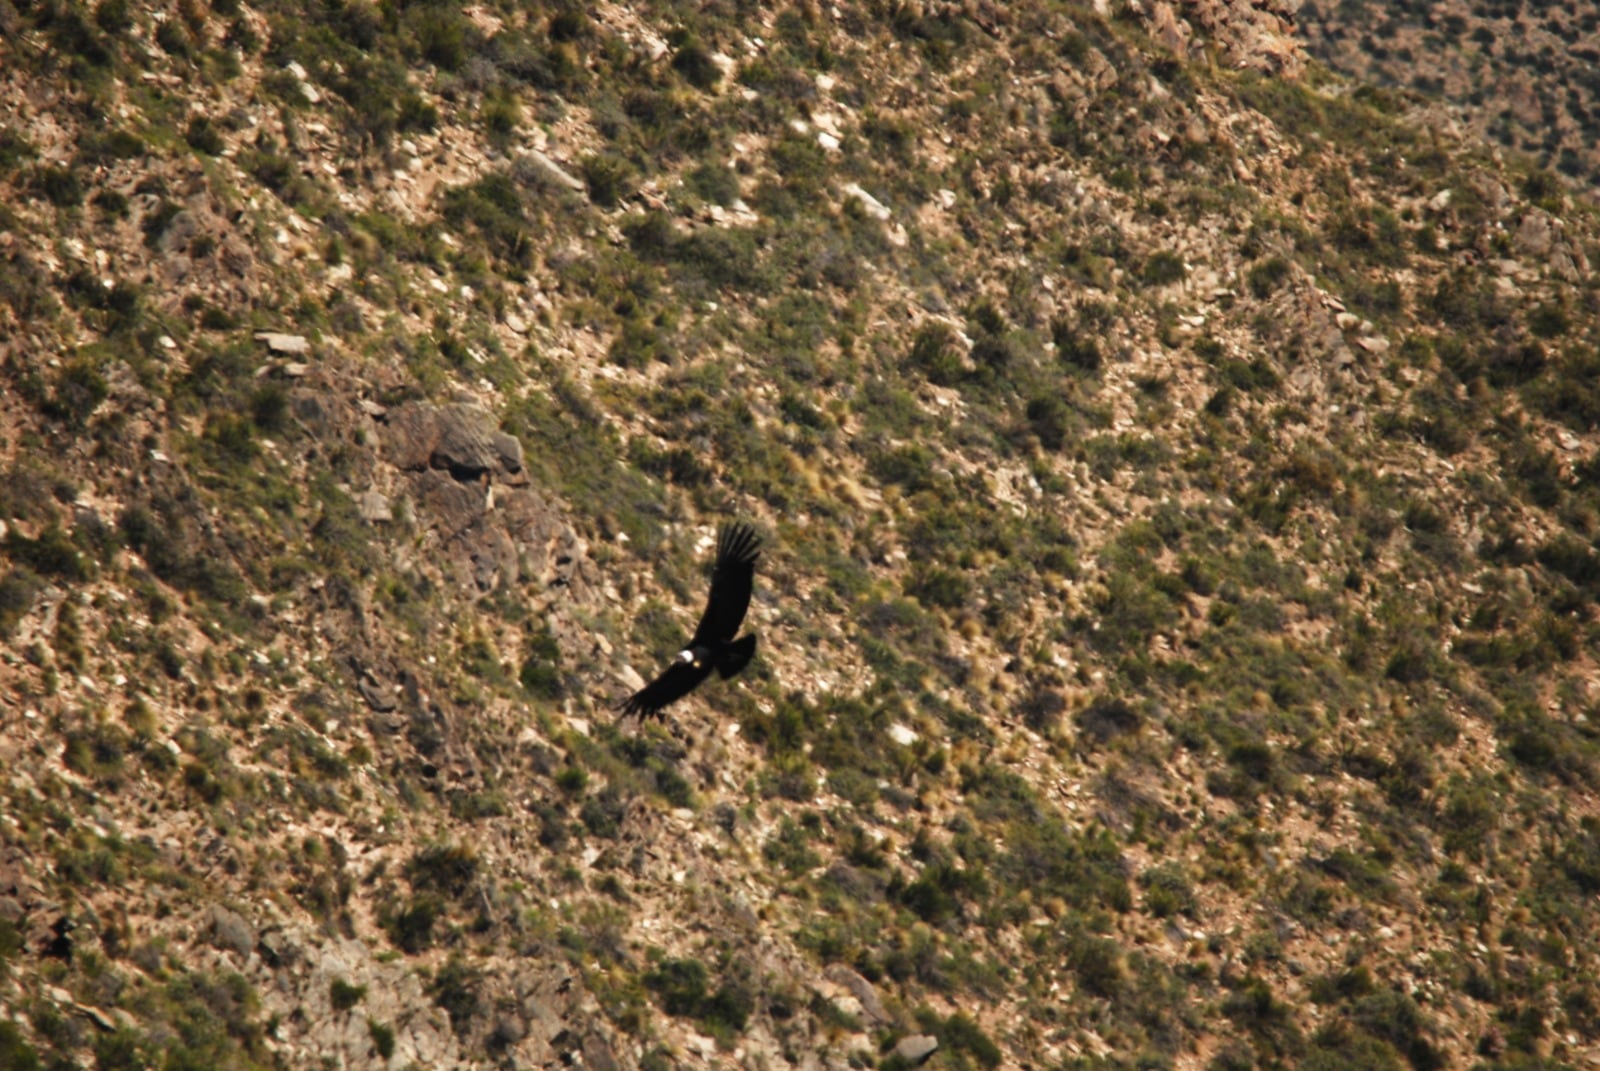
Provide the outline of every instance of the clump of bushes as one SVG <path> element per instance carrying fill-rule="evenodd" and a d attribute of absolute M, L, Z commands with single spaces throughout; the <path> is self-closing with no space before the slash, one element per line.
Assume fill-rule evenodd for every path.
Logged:
<path fill-rule="evenodd" d="M 725 1041 L 742 1032 L 756 1007 L 755 989 L 747 980 L 733 976 L 738 972 L 727 970 L 715 989 L 711 989 L 711 974 L 701 960 L 689 958 L 665 958 L 643 976 L 643 985 L 657 995 L 663 1009 L 670 1015 L 696 1019 L 713 1036 Z"/>

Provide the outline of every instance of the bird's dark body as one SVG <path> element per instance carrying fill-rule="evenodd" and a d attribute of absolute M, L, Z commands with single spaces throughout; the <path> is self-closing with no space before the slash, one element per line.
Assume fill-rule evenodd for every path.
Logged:
<path fill-rule="evenodd" d="M 694 689 L 715 671 L 725 680 L 745 669 L 756 650 L 756 635 L 737 636 L 750 602 L 755 564 L 759 557 L 760 538 L 749 525 L 733 522 L 720 530 L 707 605 L 689 645 L 660 676 L 619 704 L 623 713 L 648 717 L 660 715 L 664 708 Z"/>

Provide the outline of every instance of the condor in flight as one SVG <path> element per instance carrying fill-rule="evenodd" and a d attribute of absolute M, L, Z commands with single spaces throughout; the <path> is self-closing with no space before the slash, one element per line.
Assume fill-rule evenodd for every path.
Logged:
<path fill-rule="evenodd" d="M 755 653 L 756 637 L 753 633 L 735 639 L 748 608 L 752 592 L 754 567 L 759 556 L 760 538 L 750 526 L 738 521 L 720 529 L 708 603 L 688 647 L 679 653 L 672 663 L 659 677 L 619 704 L 623 714 L 637 714 L 644 718 L 659 715 L 665 707 L 692 691 L 715 670 L 726 680 L 743 670 Z"/>

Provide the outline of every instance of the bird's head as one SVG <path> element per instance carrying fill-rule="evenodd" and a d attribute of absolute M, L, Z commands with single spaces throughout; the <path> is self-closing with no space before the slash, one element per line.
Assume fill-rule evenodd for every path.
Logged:
<path fill-rule="evenodd" d="M 692 649 L 686 649 L 679 652 L 675 660 L 678 663 L 689 665 L 699 668 L 700 663 L 695 653 Z"/>

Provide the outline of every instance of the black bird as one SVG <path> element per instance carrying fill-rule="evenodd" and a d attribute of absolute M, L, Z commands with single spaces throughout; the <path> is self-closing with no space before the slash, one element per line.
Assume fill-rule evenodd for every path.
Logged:
<path fill-rule="evenodd" d="M 735 639 L 750 603 L 755 565 L 759 556 L 760 538 L 750 526 L 738 521 L 720 529 L 707 606 L 689 644 L 660 676 L 619 704 L 624 715 L 637 714 L 646 718 L 660 714 L 662 709 L 690 692 L 715 670 L 726 680 L 743 670 L 755 653 L 756 637 L 753 633 Z"/>

